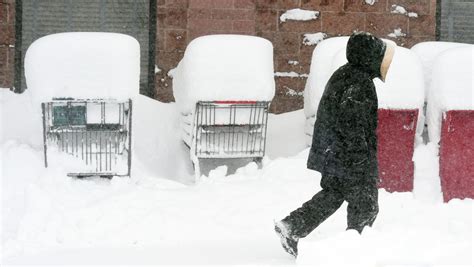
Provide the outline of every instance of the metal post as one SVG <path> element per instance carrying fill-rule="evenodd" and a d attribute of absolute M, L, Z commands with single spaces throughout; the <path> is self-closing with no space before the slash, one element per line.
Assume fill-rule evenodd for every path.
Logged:
<path fill-rule="evenodd" d="M 45 107 L 45 103 L 43 103 L 41 104 L 42 110 L 43 128 L 43 133 L 44 151 L 44 161 L 46 169 L 48 167 L 47 156 L 47 146 L 46 129 L 46 122 Z"/>
<path fill-rule="evenodd" d="M 132 146 L 132 101 L 133 100 L 129 99 L 129 132 L 128 130 L 129 139 L 128 158 L 128 175 L 130 178 L 131 174 L 131 168 L 132 160 L 131 162 Z"/>

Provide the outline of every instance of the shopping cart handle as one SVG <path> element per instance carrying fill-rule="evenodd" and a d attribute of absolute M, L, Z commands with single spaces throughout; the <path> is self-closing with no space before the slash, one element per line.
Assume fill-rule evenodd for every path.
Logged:
<path fill-rule="evenodd" d="M 222 100 L 220 101 L 214 101 L 215 104 L 253 104 L 257 103 L 257 101 L 247 100 Z"/>

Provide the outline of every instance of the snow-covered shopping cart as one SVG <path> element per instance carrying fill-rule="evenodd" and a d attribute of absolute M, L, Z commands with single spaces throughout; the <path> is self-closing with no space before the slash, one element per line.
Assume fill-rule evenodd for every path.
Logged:
<path fill-rule="evenodd" d="M 139 46 L 136 40 L 126 35 L 107 33 L 66 33 L 50 35 L 39 39 L 28 48 L 25 60 L 26 81 L 35 101 L 35 106 L 41 107 L 42 116 L 45 166 L 60 165 L 67 171 L 69 176 L 81 177 L 90 176 L 129 176 L 131 172 L 132 128 L 132 100 L 139 89 Z"/>
<path fill-rule="evenodd" d="M 183 133 L 183 140 L 190 148 L 191 157 L 196 167 L 200 158 L 252 158 L 258 162 L 264 157 L 269 105 L 274 95 L 275 85 L 273 74 L 273 47 L 270 42 L 262 38 L 250 36 L 228 35 L 212 35 L 198 38 L 194 40 L 188 45 L 184 57 L 173 73 L 173 84 L 174 94 L 181 113 L 181 122 Z"/>

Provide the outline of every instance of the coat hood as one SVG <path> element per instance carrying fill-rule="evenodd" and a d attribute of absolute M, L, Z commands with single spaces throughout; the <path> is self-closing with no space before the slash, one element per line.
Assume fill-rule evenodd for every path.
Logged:
<path fill-rule="evenodd" d="M 385 54 L 386 48 L 386 44 L 380 39 L 374 36 L 369 33 L 363 32 L 356 32 L 349 38 L 346 50 L 346 56 L 349 63 L 354 66 L 369 74 L 370 78 L 382 78 L 381 69 L 382 62 Z"/>

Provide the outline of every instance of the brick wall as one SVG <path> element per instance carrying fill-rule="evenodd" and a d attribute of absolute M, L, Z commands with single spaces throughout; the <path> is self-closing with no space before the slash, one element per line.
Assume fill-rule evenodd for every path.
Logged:
<path fill-rule="evenodd" d="M 303 107 L 303 98 L 302 94 L 306 80 L 304 74 L 308 74 L 313 46 L 303 45 L 303 37 L 305 33 L 325 32 L 328 36 L 346 35 L 355 30 L 365 30 L 386 38 L 396 28 L 400 28 L 407 36 L 394 39 L 399 45 L 410 47 L 417 42 L 435 39 L 436 0 L 376 0 L 373 5 L 366 4 L 364 0 L 157 0 L 157 23 L 156 60 L 161 71 L 156 74 L 156 95 L 159 100 L 165 102 L 173 101 L 172 81 L 167 72 L 176 67 L 190 41 L 199 36 L 218 33 L 231 33 L 255 35 L 269 39 L 274 45 L 275 71 L 282 72 L 293 71 L 303 75 L 297 78 L 283 77 L 276 77 L 277 93 L 271 107 L 271 112 L 280 113 L 299 109 Z M 0 87 L 12 87 L 14 50 L 14 8 L 15 0 L 0 0 Z M 308 21 L 292 21 L 280 22 L 279 17 L 287 10 L 293 8 L 320 11 L 319 19 Z M 402 6 L 410 12 L 416 12 L 419 16 L 415 18 L 389 12 L 393 3 Z"/>
<path fill-rule="evenodd" d="M 14 61 L 15 28 L 15 0 L 0 0 L 0 88 L 11 88 L 13 83 Z"/>
<path fill-rule="evenodd" d="M 356 30 L 365 30 L 385 38 L 398 27 L 407 36 L 394 39 L 399 45 L 410 47 L 417 42 L 435 39 L 436 0 L 378 0 L 372 5 L 366 4 L 364 0 L 158 0 L 157 20 L 158 31 L 157 38 L 157 64 L 162 71 L 157 74 L 157 95 L 159 100 L 167 102 L 172 100 L 172 80 L 166 73 L 176 66 L 182 56 L 187 44 L 193 39 L 199 36 L 216 33 L 241 33 L 259 36 L 269 39 L 274 45 L 275 71 L 282 72 L 294 71 L 301 74 L 308 74 L 313 46 L 303 45 L 303 37 L 305 33 L 323 32 L 329 36 L 347 35 Z M 277 92 L 271 108 L 272 112 L 279 113 L 303 108 L 303 92 L 306 80 L 304 76 L 293 78 L 276 76 Z M 279 17 L 287 10 L 293 8 L 320 11 L 319 19 L 308 21 L 292 21 L 280 22 Z M 409 12 L 416 12 L 418 17 L 414 18 L 404 15 L 391 13 L 393 3 L 402 6 Z M 299 62 L 295 66 L 294 61 Z"/>

